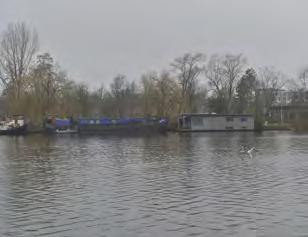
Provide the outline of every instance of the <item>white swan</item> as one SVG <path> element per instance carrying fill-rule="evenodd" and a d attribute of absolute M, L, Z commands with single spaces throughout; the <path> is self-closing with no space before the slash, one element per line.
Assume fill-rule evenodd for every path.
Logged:
<path fill-rule="evenodd" d="M 253 152 L 255 149 L 255 147 L 253 147 L 247 151 L 247 154 L 251 157 L 249 158 L 253 158 Z"/>

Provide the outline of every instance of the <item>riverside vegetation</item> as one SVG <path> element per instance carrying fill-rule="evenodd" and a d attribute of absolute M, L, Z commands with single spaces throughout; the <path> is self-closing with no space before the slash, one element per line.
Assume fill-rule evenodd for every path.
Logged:
<path fill-rule="evenodd" d="M 0 72 L 2 100 L 5 107 L 3 113 L 12 114 L 25 114 L 34 126 L 40 127 L 44 117 L 49 114 L 60 116 L 89 117 L 98 116 L 114 117 L 163 116 L 169 117 L 174 123 L 178 114 L 194 112 L 237 113 L 241 114 L 246 113 L 255 114 L 257 123 L 262 124 L 264 117 L 274 102 L 277 90 L 284 88 L 291 88 L 295 90 L 307 90 L 306 80 L 308 76 L 308 69 L 304 69 L 297 79 L 289 79 L 284 74 L 272 67 L 262 67 L 257 70 L 249 66 L 247 59 L 241 54 L 212 55 L 207 57 L 204 53 L 187 53 L 173 60 L 168 67 L 160 72 L 148 72 L 135 81 L 121 74 L 115 76 L 110 85 L 101 85 L 98 89 L 90 90 L 87 84 L 74 81 L 55 61 L 50 52 L 39 52 L 39 42 L 37 32 L 25 23 L 10 23 L 0 36 Z M 97 78 L 102 81 L 108 78 Z"/>

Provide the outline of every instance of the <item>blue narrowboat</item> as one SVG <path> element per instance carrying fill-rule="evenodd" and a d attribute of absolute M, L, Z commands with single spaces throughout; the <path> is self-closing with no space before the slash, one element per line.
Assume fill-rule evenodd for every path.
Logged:
<path fill-rule="evenodd" d="M 120 134 L 118 133 L 127 134 L 148 134 L 160 132 L 165 132 L 167 129 L 168 119 L 164 118 L 150 117 L 152 118 L 128 118 L 112 119 L 108 118 L 94 119 L 87 119 L 83 118 L 78 120 L 78 132 L 84 134 L 104 134 L 108 133 L 114 134 L 112 133 Z"/>
<path fill-rule="evenodd" d="M 65 134 L 77 133 L 84 134 L 144 134 L 148 134 L 160 132 L 166 132 L 168 124 L 168 119 L 166 118 L 150 117 L 152 118 L 121 118 L 117 119 L 105 118 L 81 118 L 77 120 L 71 118 L 59 119 L 61 118 L 48 117 L 44 123 L 45 129 L 48 133 Z"/>

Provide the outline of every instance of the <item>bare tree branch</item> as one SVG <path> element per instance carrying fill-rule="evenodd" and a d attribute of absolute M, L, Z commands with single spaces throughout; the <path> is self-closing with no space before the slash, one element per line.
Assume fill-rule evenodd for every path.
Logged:
<path fill-rule="evenodd" d="M 176 74 L 176 76 L 181 87 L 181 93 L 182 101 L 180 109 L 180 113 L 190 111 L 192 107 L 192 97 L 194 96 L 197 83 L 197 79 L 200 74 L 204 69 L 204 65 L 203 64 L 205 60 L 205 55 L 200 53 L 194 54 L 188 53 L 180 57 L 175 59 L 171 66 Z"/>
<path fill-rule="evenodd" d="M 0 43 L 0 78 L 3 85 L 6 90 L 10 89 L 16 98 L 19 98 L 23 85 L 24 77 L 28 71 L 33 58 L 38 48 L 38 36 L 35 30 L 31 30 L 27 27 L 25 23 L 17 23 L 15 24 L 11 23 L 3 33 L 1 42 Z"/>
<path fill-rule="evenodd" d="M 241 76 L 243 71 L 243 68 L 246 63 L 246 60 L 241 54 L 237 55 L 227 54 L 223 56 L 213 55 L 210 60 L 205 71 L 205 74 L 208 81 L 214 92 L 214 95 L 219 102 L 224 101 L 225 107 L 223 112 L 231 113 L 231 106 L 233 102 L 234 95 L 237 83 Z"/>

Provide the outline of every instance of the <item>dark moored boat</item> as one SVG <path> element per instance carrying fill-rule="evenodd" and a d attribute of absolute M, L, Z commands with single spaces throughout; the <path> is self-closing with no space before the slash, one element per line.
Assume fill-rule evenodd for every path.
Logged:
<path fill-rule="evenodd" d="M 49 117 L 45 119 L 44 126 L 45 130 L 47 133 L 62 134 L 68 134 L 77 133 L 77 131 L 74 120 L 71 118 L 59 118 Z"/>
<path fill-rule="evenodd" d="M 164 132 L 167 130 L 168 120 L 165 118 L 153 118 L 133 118 L 111 119 L 107 118 L 95 119 L 78 119 L 78 132 L 84 134 L 122 134 L 127 135 L 140 134 L 144 134 L 149 135 L 153 133 Z"/>
<path fill-rule="evenodd" d="M 27 124 L 26 124 L 24 116 L 20 115 L 14 115 L 10 117 L 7 117 L 4 121 L 0 121 L 0 135 L 22 135 L 27 133 Z"/>

